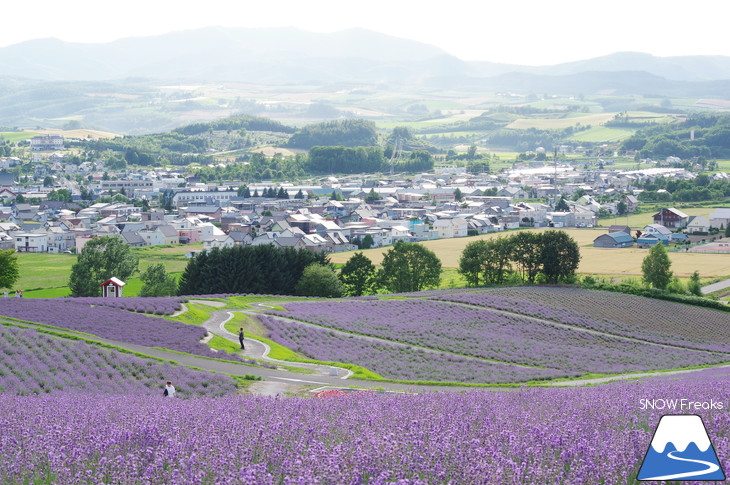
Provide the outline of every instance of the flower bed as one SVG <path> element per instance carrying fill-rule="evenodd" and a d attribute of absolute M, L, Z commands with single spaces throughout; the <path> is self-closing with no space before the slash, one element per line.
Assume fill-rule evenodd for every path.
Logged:
<path fill-rule="evenodd" d="M 633 484 L 659 419 L 666 411 L 640 410 L 640 399 L 686 396 L 703 403 L 730 396 L 730 373 L 716 370 L 676 377 L 577 389 L 523 389 L 506 392 L 430 393 L 419 395 L 359 393 L 327 399 L 232 397 L 182 400 L 133 396 L 82 396 L 56 395 L 33 397 L 0 395 L 0 482 L 9 484 L 34 483 L 151 483 L 182 484 L 375 483 L 556 484 Z M 717 455 L 726 472 L 730 469 L 730 414 L 726 410 L 693 410 L 703 418 Z"/>
<path fill-rule="evenodd" d="M 206 372 L 197 372 L 181 366 L 176 366 L 96 347 L 80 342 L 59 339 L 28 329 L 0 326 L 0 392 L 19 394 L 37 394 L 63 392 L 82 393 L 92 393 L 101 396 L 111 394 L 135 394 L 156 395 L 162 392 L 162 382 L 172 380 L 183 397 L 204 395 L 215 396 L 235 392 L 235 383 L 231 378 Z"/>
<path fill-rule="evenodd" d="M 493 362 L 435 351 L 427 351 L 406 345 L 373 340 L 363 337 L 348 335 L 318 327 L 284 320 L 268 316 L 262 316 L 258 318 L 270 332 L 269 338 L 315 360 L 352 363 L 365 367 L 388 379 L 420 381 L 483 383 L 508 383 L 579 375 L 581 373 L 521 366 Z"/>
<path fill-rule="evenodd" d="M 309 322 L 331 328 L 454 353 L 515 364 L 546 367 L 571 372 L 588 372 L 615 373 L 673 368 L 730 361 L 727 355 L 684 349 L 669 349 L 648 343 L 595 334 L 522 317 L 445 302 L 413 299 L 412 300 L 291 302 L 284 305 L 288 312 L 272 311 L 267 313 Z"/>
<path fill-rule="evenodd" d="M 463 302 L 546 318 L 617 334 L 648 339 L 691 347 L 730 352 L 730 313 L 699 307 L 617 293 L 558 287 L 516 287 L 492 289 L 483 292 L 443 295 L 436 299 Z"/>
<path fill-rule="evenodd" d="M 207 333 L 204 328 L 140 314 L 106 306 L 91 307 L 88 303 L 74 301 L 74 299 L 23 299 L 9 298 L 0 300 L 0 315 L 69 329 L 89 333 L 106 339 L 151 347 L 162 347 L 178 351 L 207 356 L 215 356 L 208 346 L 199 342 Z"/>
<path fill-rule="evenodd" d="M 182 309 L 182 303 L 186 302 L 188 298 L 178 297 L 133 297 L 115 298 L 93 297 L 72 298 L 72 301 L 76 303 L 85 303 L 92 305 L 106 306 L 136 312 L 160 315 L 170 315 Z"/>

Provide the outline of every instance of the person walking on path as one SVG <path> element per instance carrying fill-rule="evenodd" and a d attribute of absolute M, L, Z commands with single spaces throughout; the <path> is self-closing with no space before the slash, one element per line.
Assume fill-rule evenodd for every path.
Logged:
<path fill-rule="evenodd" d="M 242 351 L 243 350 L 245 350 L 244 341 L 244 333 L 243 328 L 240 328 L 239 331 L 238 336 Z"/>
<path fill-rule="evenodd" d="M 176 391 L 175 387 L 173 386 L 171 381 L 167 381 L 163 392 L 163 396 L 168 397 L 175 397 Z"/>

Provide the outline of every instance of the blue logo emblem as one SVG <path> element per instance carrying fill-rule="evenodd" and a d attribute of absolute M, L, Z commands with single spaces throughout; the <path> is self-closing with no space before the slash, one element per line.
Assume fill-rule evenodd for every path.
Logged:
<path fill-rule="evenodd" d="M 662 417 L 658 425 L 639 472 L 637 479 L 641 481 L 693 480 L 698 481 L 722 481 L 726 479 L 701 417 L 696 415 L 667 415 Z"/>

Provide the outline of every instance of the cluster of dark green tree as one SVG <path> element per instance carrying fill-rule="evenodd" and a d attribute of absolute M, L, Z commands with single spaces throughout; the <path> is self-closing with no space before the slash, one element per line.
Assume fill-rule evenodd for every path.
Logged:
<path fill-rule="evenodd" d="M 253 131 L 267 131 L 283 133 L 294 133 L 296 129 L 271 119 L 267 118 L 248 115 L 239 115 L 209 122 L 195 123 L 174 129 L 173 132 L 189 136 L 198 135 L 215 131 L 236 131 L 240 130 Z"/>
<path fill-rule="evenodd" d="M 573 282 L 580 259 L 578 244 L 564 231 L 550 230 L 543 232 L 520 231 L 510 236 L 479 240 L 469 243 L 464 250 L 459 261 L 459 271 L 471 287 L 502 284 L 517 277 L 522 281 L 530 284 L 539 282 L 552 284 Z"/>
<path fill-rule="evenodd" d="M 163 133 L 159 134 L 120 137 L 111 139 L 88 140 L 83 142 L 85 149 L 100 152 L 111 152 L 110 157 L 114 158 L 118 155 L 122 155 L 124 160 L 127 164 L 144 166 L 169 164 L 182 165 L 193 163 L 207 163 L 209 159 L 205 154 L 206 150 L 210 147 L 208 139 L 200 136 L 190 136 L 179 133 Z"/>
<path fill-rule="evenodd" d="M 542 130 L 535 128 L 529 128 L 525 130 L 511 129 L 504 128 L 490 135 L 488 138 L 490 146 L 494 146 L 508 148 L 515 151 L 522 152 L 533 150 L 537 147 L 541 146 L 550 152 L 555 146 L 566 143 L 565 139 L 577 132 L 583 130 L 590 128 L 590 126 L 586 125 L 584 126 L 572 126 L 557 130 Z"/>
<path fill-rule="evenodd" d="M 380 147 L 356 147 L 352 148 L 341 146 L 315 146 L 310 149 L 306 168 L 310 173 L 323 174 L 342 173 L 346 174 L 361 173 L 370 173 L 390 170 L 391 162 Z M 433 156 L 427 151 L 418 150 L 406 154 L 393 163 L 393 170 L 399 172 L 416 172 L 432 170 L 434 164 Z"/>
<path fill-rule="evenodd" d="M 730 157 L 730 115 L 713 113 L 692 114 L 684 122 L 668 124 L 660 124 L 642 129 L 621 144 L 621 151 L 636 150 L 638 158 L 665 158 L 671 156 L 687 159 L 695 157 L 703 157 L 726 158 Z"/>
<path fill-rule="evenodd" d="M 203 182 L 221 182 L 233 180 L 249 181 L 272 180 L 279 180 L 303 177 L 306 173 L 307 155 L 299 154 L 293 157 L 285 157 L 278 153 L 271 157 L 267 157 L 260 152 L 243 155 L 237 158 L 236 162 L 223 165 L 217 164 L 213 166 L 203 166 L 193 169 L 191 173 Z"/>
<path fill-rule="evenodd" d="M 701 174 L 691 180 L 658 177 L 653 181 L 647 181 L 644 185 L 644 189 L 638 196 L 639 200 L 647 202 L 667 202 L 671 201 L 684 202 L 689 202 L 713 200 L 720 200 L 730 197 L 730 181 L 724 180 L 711 180 L 709 176 L 705 174 Z"/>
<path fill-rule="evenodd" d="M 441 262 L 433 252 L 421 244 L 398 241 L 384 255 L 381 268 L 377 269 L 370 259 L 360 252 L 356 252 L 340 270 L 339 277 L 344 289 L 344 294 L 348 296 L 357 296 L 375 294 L 384 290 L 389 293 L 396 293 L 415 292 L 430 288 L 439 287 L 441 279 Z"/>
<path fill-rule="evenodd" d="M 286 146 L 296 148 L 308 149 L 317 146 L 373 147 L 378 144 L 377 131 L 374 122 L 359 119 L 353 120 L 342 120 L 330 121 L 306 126 L 294 133 L 290 138 Z"/>
<path fill-rule="evenodd" d="M 72 266 L 69 285 L 73 297 L 101 296 L 101 284 L 112 277 L 125 281 L 139 271 L 139 261 L 130 248 L 120 237 L 110 236 L 104 236 L 90 239 L 77 256 L 77 262 Z M 173 276 L 166 273 L 165 267 L 161 262 L 147 267 L 140 276 L 143 284 L 139 296 L 171 296 L 177 293 L 177 284 Z"/>
<path fill-rule="evenodd" d="M 296 294 L 296 287 L 306 267 L 314 264 L 329 265 L 327 254 L 315 253 L 303 249 L 281 248 L 271 245 L 261 245 L 216 249 L 204 251 L 189 261 L 180 279 L 178 293 L 184 295 L 227 293 Z"/>

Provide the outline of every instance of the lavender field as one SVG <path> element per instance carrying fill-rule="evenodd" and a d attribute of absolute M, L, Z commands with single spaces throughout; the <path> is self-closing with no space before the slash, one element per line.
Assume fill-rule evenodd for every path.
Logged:
<path fill-rule="evenodd" d="M 184 367 L 159 362 L 96 347 L 80 342 L 56 338 L 28 329 L 0 326 L 0 393 L 20 394 L 69 393 L 84 393 L 100 395 L 136 395 L 157 396 L 165 380 L 172 380 L 179 388 L 180 396 L 219 396 L 235 392 L 235 383 L 231 378 L 206 372 L 194 371 Z"/>
<path fill-rule="evenodd" d="M 642 341 L 588 332 L 522 316 L 446 302 L 417 299 L 399 300 L 361 300 L 306 302 L 292 302 L 283 304 L 287 311 L 273 311 L 268 313 L 335 329 L 462 355 L 520 365 L 535 366 L 572 373 L 579 372 L 614 373 L 674 368 L 706 364 L 715 364 L 730 361 L 730 355 L 684 348 L 669 348 Z M 315 339 L 305 339 L 299 344 L 303 352 L 322 360 L 322 349 Z M 360 349 L 353 351 L 353 358 L 362 354 Z M 354 359 L 347 362 L 363 365 Z"/>
<path fill-rule="evenodd" d="M 625 382 L 593 388 L 565 389 L 527 388 L 505 392 L 440 393 L 417 395 L 388 395 L 363 393 L 326 399 L 235 397 L 176 400 L 137 396 L 71 396 L 67 394 L 23 397 L 0 393 L 0 482 L 11 484 L 31 483 L 200 484 L 247 483 L 265 484 L 296 483 L 344 484 L 350 483 L 566 484 L 632 484 L 663 411 L 641 410 L 640 399 L 688 397 L 697 402 L 724 401 L 730 396 L 730 371 L 717 368 L 682 377 L 657 378 L 641 382 Z M 726 409 L 692 411 L 702 416 L 722 466 L 730 470 L 730 414 Z"/>
<path fill-rule="evenodd" d="M 576 376 L 581 373 L 562 370 L 520 366 L 460 356 L 438 351 L 428 351 L 407 345 L 374 340 L 354 335 L 347 335 L 323 328 L 303 325 L 269 316 L 260 316 L 259 320 L 269 330 L 271 339 L 310 358 L 325 361 L 355 363 L 368 369 L 387 379 L 422 381 L 481 383 L 508 383 Z"/>
<path fill-rule="evenodd" d="M 730 353 L 730 343 L 724 340 L 725 333 L 730 335 L 730 314 L 709 309 L 678 304 L 621 294 L 615 298 L 616 293 L 600 292 L 570 288 L 548 288 L 536 287 L 533 294 L 525 288 L 508 288 L 491 291 L 441 295 L 431 298 L 435 300 L 461 303 L 549 320 L 573 326 L 621 336 L 680 347 Z"/>
<path fill-rule="evenodd" d="M 547 287 L 510 287 L 490 289 L 482 292 L 493 297 L 524 301 L 552 308 L 571 310 L 592 319 L 624 323 L 632 328 L 674 335 L 697 341 L 709 341 L 730 344 L 730 312 L 723 312 L 707 308 L 618 293 L 575 288 Z"/>
<path fill-rule="evenodd" d="M 206 330 L 199 326 L 188 325 L 108 306 L 93 306 L 88 302 L 71 299 L 25 299 L 9 298 L 0 300 L 0 315 L 92 334 L 107 339 L 151 347 L 161 347 L 203 356 L 214 356 L 207 345 L 199 342 L 206 334 Z M 133 300 L 129 305 L 137 305 Z M 129 300 L 125 298 L 118 300 Z"/>

